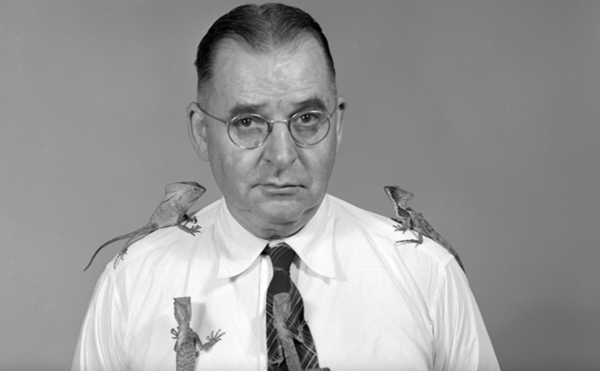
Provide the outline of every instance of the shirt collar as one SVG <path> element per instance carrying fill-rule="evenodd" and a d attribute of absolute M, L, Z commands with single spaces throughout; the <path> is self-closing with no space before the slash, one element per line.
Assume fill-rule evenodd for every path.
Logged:
<path fill-rule="evenodd" d="M 219 247 L 219 260 L 218 279 L 237 276 L 250 267 L 268 244 L 273 245 L 279 242 L 285 242 L 292 247 L 303 263 L 307 265 L 309 269 L 320 275 L 330 278 L 335 278 L 333 255 L 334 218 L 329 216 L 329 199 L 327 194 L 313 217 L 297 234 L 281 240 L 269 241 L 258 237 L 248 231 L 235 220 L 229 211 L 223 198 L 216 216 L 215 238 Z"/>

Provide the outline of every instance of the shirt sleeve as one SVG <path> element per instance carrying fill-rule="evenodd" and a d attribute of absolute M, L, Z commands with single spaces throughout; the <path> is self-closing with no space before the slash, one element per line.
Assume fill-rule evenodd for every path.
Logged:
<path fill-rule="evenodd" d="M 123 312 L 122 299 L 116 284 L 113 270 L 106 269 L 98 280 L 81 329 L 72 365 L 71 371 L 126 370 L 127 366 L 123 356 L 123 346 L 124 332 L 126 328 L 126 318 Z"/>
<path fill-rule="evenodd" d="M 471 370 L 486 371 L 495 371 L 500 369 L 493 347 L 480 312 L 465 275 L 455 260 L 451 260 L 446 266 L 446 272 L 440 276 L 439 292 L 434 315 L 435 322 L 434 327 L 434 370 L 454 371 L 467 371 Z"/>

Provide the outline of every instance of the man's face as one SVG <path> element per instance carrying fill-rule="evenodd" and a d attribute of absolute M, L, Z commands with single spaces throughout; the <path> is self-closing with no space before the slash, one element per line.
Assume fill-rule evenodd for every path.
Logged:
<path fill-rule="evenodd" d="M 193 102 L 188 109 L 194 145 L 201 158 L 209 161 L 216 181 L 234 218 L 242 225 L 257 236 L 268 239 L 289 236 L 303 227 L 317 210 L 326 192 L 341 134 L 344 100 L 334 96 L 322 50 L 314 40 L 308 39 L 297 48 L 280 50 L 269 54 L 251 54 L 233 42 L 226 42 L 219 47 L 214 66 L 214 73 L 208 99 L 202 108 L 213 115 L 227 120 L 242 113 L 257 113 L 271 120 L 285 120 L 301 110 L 317 109 L 331 113 L 336 105 L 340 107 L 332 117 L 330 131 L 324 140 L 313 146 L 301 147 L 296 145 L 286 125 L 281 123 L 274 124 L 272 131 L 263 145 L 254 149 L 243 149 L 235 145 L 228 136 L 226 125 L 203 114 Z"/>

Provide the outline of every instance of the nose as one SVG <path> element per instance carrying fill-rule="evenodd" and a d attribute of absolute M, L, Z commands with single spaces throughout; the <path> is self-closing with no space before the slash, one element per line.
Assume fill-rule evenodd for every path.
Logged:
<path fill-rule="evenodd" d="M 281 121 L 277 121 L 273 123 L 272 131 L 264 144 L 264 151 L 263 156 L 265 160 L 273 164 L 277 168 L 281 170 L 288 168 L 298 158 L 297 147 L 285 122 Z"/>

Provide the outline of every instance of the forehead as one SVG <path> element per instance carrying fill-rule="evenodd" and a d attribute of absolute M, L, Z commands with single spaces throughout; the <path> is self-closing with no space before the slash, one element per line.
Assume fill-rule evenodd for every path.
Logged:
<path fill-rule="evenodd" d="M 258 105 L 269 107 L 278 107 L 296 103 L 304 100 L 317 98 L 326 102 L 333 92 L 324 53 L 318 43 L 313 39 L 309 38 L 293 45 L 266 52 L 253 52 L 233 41 L 225 41 L 219 46 L 214 63 L 211 97 L 212 103 L 227 106 L 221 108 L 228 109 L 232 105 L 242 103 Z"/>

